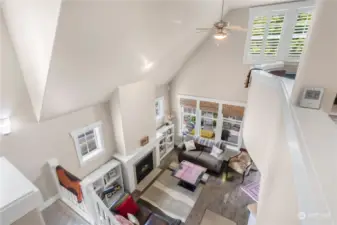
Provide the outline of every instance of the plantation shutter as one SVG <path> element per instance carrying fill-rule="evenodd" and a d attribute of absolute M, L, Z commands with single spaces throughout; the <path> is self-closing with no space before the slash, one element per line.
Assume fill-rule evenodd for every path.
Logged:
<path fill-rule="evenodd" d="M 252 59 L 272 59 L 276 58 L 278 55 L 279 46 L 281 41 L 283 28 L 285 19 L 285 12 L 274 12 L 268 16 L 256 16 L 253 21 L 249 49 L 249 54 Z"/>
<path fill-rule="evenodd" d="M 288 57 L 291 60 L 298 61 L 304 49 L 306 39 L 308 35 L 308 31 L 311 23 L 312 17 L 312 9 L 305 11 L 299 11 L 297 14 L 297 19 L 292 33 L 292 37 L 289 50 Z"/>
<path fill-rule="evenodd" d="M 267 26 L 267 16 L 256 16 L 253 21 L 252 29 L 251 34 L 249 49 L 249 54 L 254 56 L 255 55 L 261 55 L 263 47 L 264 39 Z"/>
<path fill-rule="evenodd" d="M 283 27 L 285 18 L 285 14 L 281 14 L 277 15 L 272 15 L 269 22 L 267 38 L 266 37 L 264 52 L 265 57 L 277 57 L 278 53 L 279 46 L 280 44 Z"/>

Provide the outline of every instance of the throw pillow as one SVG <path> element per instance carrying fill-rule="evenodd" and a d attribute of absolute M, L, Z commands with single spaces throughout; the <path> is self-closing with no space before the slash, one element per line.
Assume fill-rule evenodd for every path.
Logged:
<path fill-rule="evenodd" d="M 210 154 L 212 156 L 220 160 L 222 160 L 222 156 L 221 155 L 223 152 L 224 151 L 220 149 L 214 145 L 213 144 L 212 150 Z"/>
<path fill-rule="evenodd" d="M 195 150 L 196 148 L 196 147 L 193 140 L 189 140 L 191 141 L 184 142 L 186 150 L 187 151 Z"/>
<path fill-rule="evenodd" d="M 133 225 L 132 222 L 131 222 L 122 216 L 120 215 L 115 215 L 115 219 L 122 225 Z"/>
<path fill-rule="evenodd" d="M 128 220 L 134 224 L 135 225 L 140 225 L 140 224 L 137 218 L 133 215 L 129 213 L 126 215 L 128 216 Z"/>

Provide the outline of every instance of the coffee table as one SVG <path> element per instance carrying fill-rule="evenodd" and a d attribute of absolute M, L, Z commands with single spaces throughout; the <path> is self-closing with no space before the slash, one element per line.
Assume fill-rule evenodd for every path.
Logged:
<path fill-rule="evenodd" d="M 178 184 L 186 189 L 191 191 L 194 192 L 200 182 L 202 178 L 202 177 L 207 170 L 206 168 L 200 166 L 185 160 L 180 163 L 178 168 L 177 169 L 173 171 L 172 175 L 180 180 Z"/>

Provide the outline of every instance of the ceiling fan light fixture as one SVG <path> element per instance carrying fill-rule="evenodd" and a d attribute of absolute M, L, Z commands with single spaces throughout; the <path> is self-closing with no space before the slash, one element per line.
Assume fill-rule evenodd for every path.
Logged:
<path fill-rule="evenodd" d="M 227 34 L 221 31 L 219 31 L 215 33 L 213 37 L 218 40 L 222 40 L 226 38 L 227 36 Z"/>

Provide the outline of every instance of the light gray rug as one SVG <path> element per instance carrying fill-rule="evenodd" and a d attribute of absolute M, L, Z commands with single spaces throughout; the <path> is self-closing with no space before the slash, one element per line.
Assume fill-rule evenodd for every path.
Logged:
<path fill-rule="evenodd" d="M 194 192 L 192 192 L 178 185 L 179 180 L 175 177 L 171 176 L 172 172 L 166 169 L 151 186 L 142 194 L 140 198 L 146 201 L 161 210 L 169 216 L 173 218 L 179 219 L 184 222 L 185 222 L 192 209 L 196 202 L 203 188 L 204 184 L 199 184 L 199 185 Z"/>
<path fill-rule="evenodd" d="M 209 210 L 206 210 L 201 223 L 199 224 L 202 225 L 236 225 L 236 223 L 224 217 L 213 212 Z"/>

